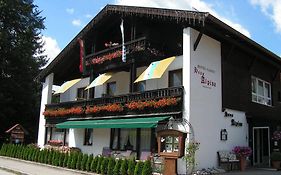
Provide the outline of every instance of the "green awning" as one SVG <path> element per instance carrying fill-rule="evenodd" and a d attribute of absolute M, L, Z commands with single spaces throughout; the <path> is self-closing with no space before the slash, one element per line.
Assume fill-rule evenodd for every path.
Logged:
<path fill-rule="evenodd" d="M 154 128 L 157 126 L 158 122 L 166 119 L 170 117 L 171 116 L 164 116 L 160 117 L 142 118 L 118 119 L 111 119 L 97 120 L 93 120 L 73 121 L 67 121 L 56 125 L 57 128 Z"/>

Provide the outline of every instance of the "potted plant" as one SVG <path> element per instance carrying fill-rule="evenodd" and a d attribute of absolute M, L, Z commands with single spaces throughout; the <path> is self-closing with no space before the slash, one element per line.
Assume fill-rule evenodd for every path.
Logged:
<path fill-rule="evenodd" d="M 240 161 L 240 170 L 243 171 L 245 170 L 246 166 L 246 157 L 250 156 L 252 153 L 252 149 L 250 147 L 244 146 L 236 146 L 235 148 L 234 146 L 233 152 L 236 154 Z"/>
<path fill-rule="evenodd" d="M 272 163 L 273 168 L 278 169 L 276 170 L 280 169 L 281 159 L 281 152 L 272 152 L 271 156 L 270 156 Z"/>

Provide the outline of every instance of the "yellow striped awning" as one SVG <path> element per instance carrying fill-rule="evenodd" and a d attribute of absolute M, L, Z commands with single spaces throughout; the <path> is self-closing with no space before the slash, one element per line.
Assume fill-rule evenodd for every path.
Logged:
<path fill-rule="evenodd" d="M 151 79 L 161 78 L 161 77 L 170 64 L 174 61 L 175 57 L 171 57 L 158 61 L 152 62 L 149 66 L 134 82 L 135 83 L 137 82 L 146 80 Z"/>
<path fill-rule="evenodd" d="M 69 89 L 71 87 L 80 81 L 82 79 L 76 79 L 68 81 L 64 83 L 60 86 L 60 88 L 53 94 L 58 94 L 63 93 Z"/>
<path fill-rule="evenodd" d="M 92 81 L 90 85 L 85 88 L 85 90 L 86 90 L 93 87 L 98 86 L 103 84 L 107 81 L 112 77 L 113 73 L 109 72 L 111 73 L 105 73 L 100 75 L 93 81 Z"/>

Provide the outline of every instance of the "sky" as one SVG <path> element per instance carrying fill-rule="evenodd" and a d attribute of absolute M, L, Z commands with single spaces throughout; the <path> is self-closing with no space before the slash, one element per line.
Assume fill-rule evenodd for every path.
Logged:
<path fill-rule="evenodd" d="M 136 0 L 65 0 L 61 1 L 53 0 L 34 0 L 34 4 L 36 4 L 41 12 L 41 16 L 45 17 L 45 25 L 46 29 L 42 31 L 42 38 L 45 43 L 45 53 L 51 61 L 82 29 L 106 4 L 130 5 L 137 6 L 154 7 L 178 9 L 189 10 L 195 9 L 199 11 L 209 12 L 213 15 L 261 45 L 281 57 L 281 0 Z"/>

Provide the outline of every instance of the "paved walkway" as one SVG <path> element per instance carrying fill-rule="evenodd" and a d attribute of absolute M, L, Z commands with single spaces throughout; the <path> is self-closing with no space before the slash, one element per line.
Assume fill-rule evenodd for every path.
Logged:
<path fill-rule="evenodd" d="M 12 175 L 16 174 L 27 175 L 80 175 L 78 174 L 87 175 L 95 175 L 97 174 L 73 170 L 68 169 L 39 163 L 22 160 L 0 156 L 0 174 L 3 175 Z M 11 171 L 6 171 L 8 170 L 13 170 Z"/>
<path fill-rule="evenodd" d="M 260 169 L 247 169 L 247 170 L 242 172 L 240 171 L 235 171 L 224 173 L 224 175 L 281 175 L 281 171 L 278 171 L 274 169 L 264 169 L 258 168 Z"/>
<path fill-rule="evenodd" d="M 6 157 L 4 157 L 0 156 L 0 175 L 80 175 L 78 174 L 87 175 L 96 175 L 98 174 L 72 170 L 68 169 L 39 163 L 22 160 Z M 281 175 L 281 171 L 277 171 L 272 169 L 247 169 L 247 170 L 243 172 L 239 171 L 233 171 L 222 174 L 224 175 Z"/>

